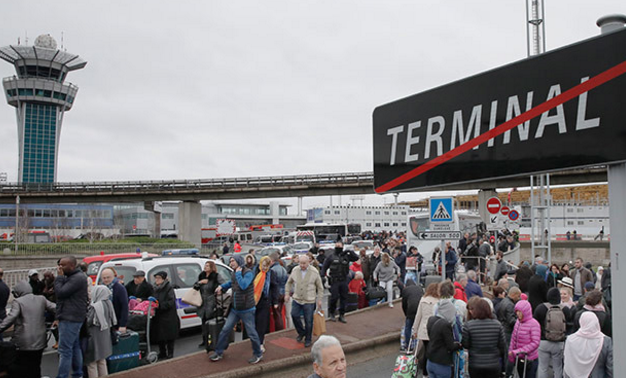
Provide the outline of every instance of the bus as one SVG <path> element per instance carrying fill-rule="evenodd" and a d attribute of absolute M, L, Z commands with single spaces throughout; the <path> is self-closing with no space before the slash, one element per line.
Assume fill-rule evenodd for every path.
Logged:
<path fill-rule="evenodd" d="M 335 241 L 350 235 L 357 235 L 361 233 L 361 224 L 352 224 L 338 223 L 334 224 L 322 223 L 307 223 L 307 224 L 296 226 L 297 231 L 312 231 L 317 242 L 330 241 Z"/>

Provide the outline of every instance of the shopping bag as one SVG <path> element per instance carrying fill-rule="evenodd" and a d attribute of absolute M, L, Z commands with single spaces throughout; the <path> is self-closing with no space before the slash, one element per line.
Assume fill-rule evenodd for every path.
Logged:
<path fill-rule="evenodd" d="M 184 303 L 194 306 L 198 307 L 202 305 L 202 297 L 200 292 L 199 291 L 192 288 L 187 291 L 183 296 L 181 300 Z"/>
<path fill-rule="evenodd" d="M 393 371 L 392 378 L 412 378 L 417 376 L 417 357 L 413 354 L 408 355 L 404 354 L 400 354 L 396 359 L 395 366 Z"/>
<path fill-rule="evenodd" d="M 323 310 L 319 310 L 314 314 L 313 325 L 313 335 L 318 336 L 322 335 L 322 334 L 326 333 L 326 321 L 325 316 Z"/>

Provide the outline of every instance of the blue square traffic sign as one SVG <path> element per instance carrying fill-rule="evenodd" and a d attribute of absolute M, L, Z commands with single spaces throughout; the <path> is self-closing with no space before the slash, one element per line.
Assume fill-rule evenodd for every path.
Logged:
<path fill-rule="evenodd" d="M 447 197 L 443 198 L 429 198 L 430 218 L 430 223 L 449 223 L 453 222 L 453 197 Z"/>

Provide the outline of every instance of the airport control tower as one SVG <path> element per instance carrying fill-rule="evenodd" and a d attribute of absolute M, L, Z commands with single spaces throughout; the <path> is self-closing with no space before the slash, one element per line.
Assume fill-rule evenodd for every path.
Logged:
<path fill-rule="evenodd" d="M 41 35 L 36 38 L 34 46 L 13 45 L 0 48 L 0 58 L 14 65 L 18 76 L 3 78 L 3 85 L 8 104 L 16 107 L 19 147 L 19 164 L 18 181 L 24 183 L 52 183 L 56 181 L 57 173 L 57 161 L 61 129 L 64 113 L 72 108 L 78 89 L 74 84 L 65 82 L 68 72 L 83 68 L 88 63 L 77 56 L 57 49 L 57 42 L 49 35 Z"/>

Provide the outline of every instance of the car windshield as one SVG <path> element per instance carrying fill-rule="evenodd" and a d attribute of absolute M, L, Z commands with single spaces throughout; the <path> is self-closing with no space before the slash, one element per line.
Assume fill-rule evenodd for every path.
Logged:
<path fill-rule="evenodd" d="M 307 243 L 297 243 L 292 246 L 293 251 L 294 250 L 308 250 L 309 248 L 309 244 Z"/>
<path fill-rule="evenodd" d="M 135 273 L 136 269 L 135 267 L 127 266 L 114 266 L 114 268 L 117 274 L 117 277 L 121 284 L 124 285 L 128 283 L 133 280 L 133 274 Z M 101 278 L 99 284 L 102 284 Z"/>
<path fill-rule="evenodd" d="M 89 275 L 94 276 L 98 274 L 99 269 L 102 264 L 102 261 L 95 261 L 91 263 L 90 263 L 87 268 L 87 275 Z"/>

